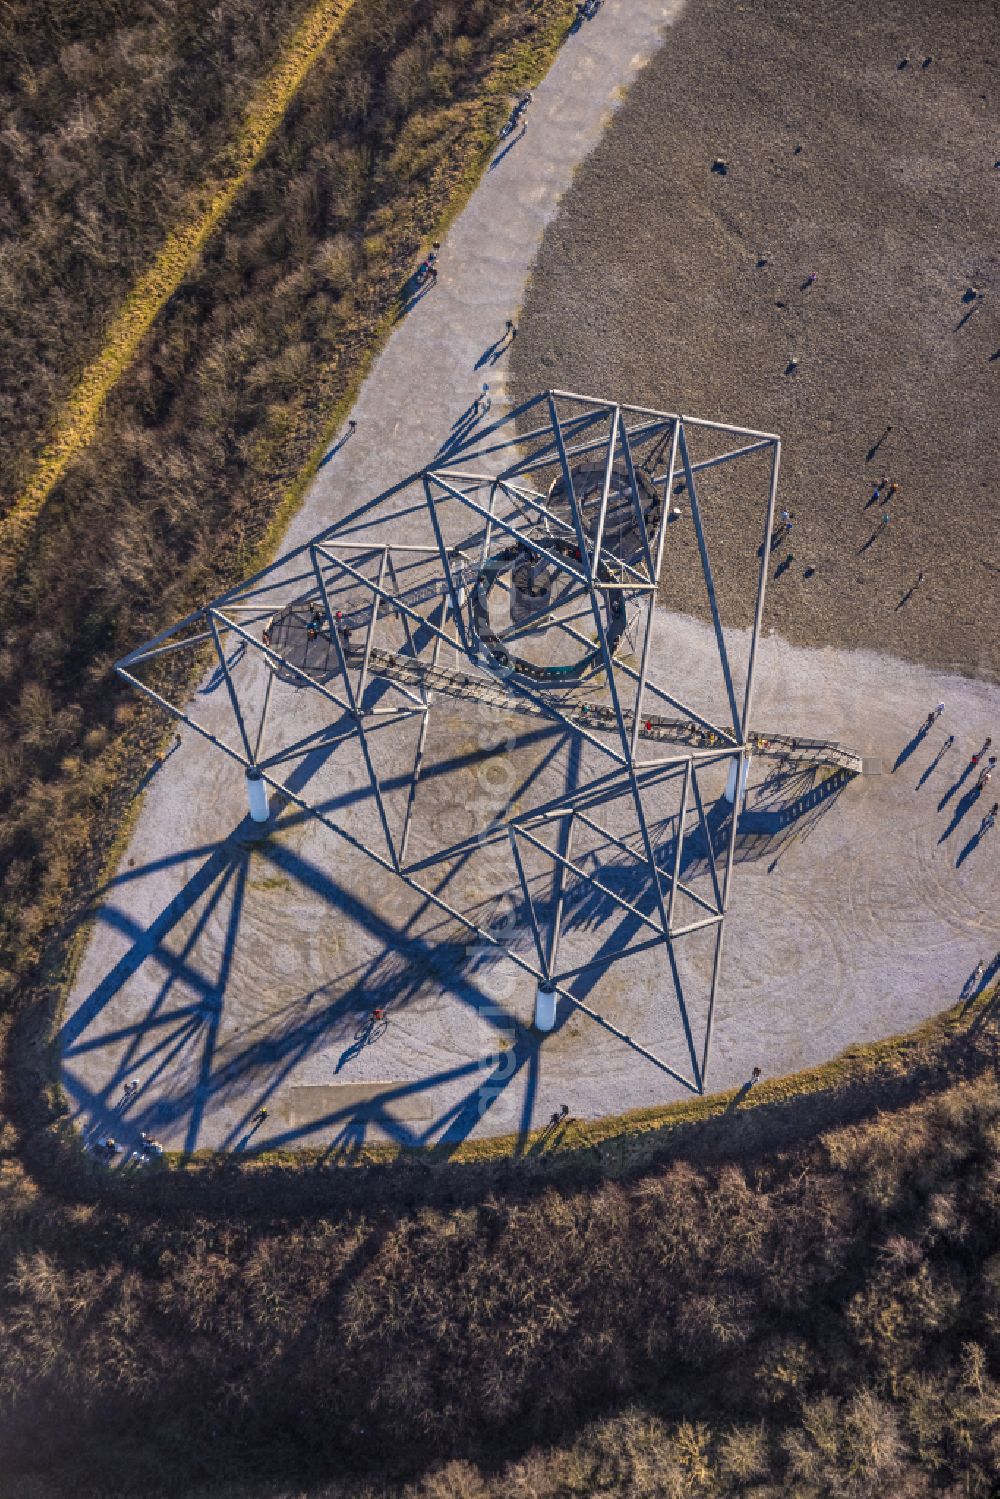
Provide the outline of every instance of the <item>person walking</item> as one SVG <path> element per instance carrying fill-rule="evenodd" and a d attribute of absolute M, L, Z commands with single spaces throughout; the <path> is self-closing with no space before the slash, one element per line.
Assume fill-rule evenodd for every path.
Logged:
<path fill-rule="evenodd" d="M 254 1115 L 251 1121 L 251 1128 L 255 1129 L 264 1123 L 268 1115 L 268 1111 L 266 1107 L 261 1107 Z"/>
<path fill-rule="evenodd" d="M 890 523 L 890 514 L 889 510 L 885 510 L 882 515 L 881 522 L 881 530 L 886 529 Z"/>
<path fill-rule="evenodd" d="M 353 435 L 357 428 L 357 421 L 354 419 L 349 419 L 348 424 L 348 435 Z"/>
<path fill-rule="evenodd" d="M 983 769 L 977 781 L 976 786 L 977 792 L 981 792 L 990 781 L 992 773 L 991 769 L 987 767 Z"/>
<path fill-rule="evenodd" d="M 996 821 L 998 812 L 1000 812 L 1000 803 L 994 802 L 989 812 L 984 818 L 979 832 L 983 833 L 992 829 Z"/>
<path fill-rule="evenodd" d="M 507 319 L 505 323 L 505 329 L 504 340 L 507 345 L 511 344 L 517 336 L 517 329 L 513 320 Z"/>
<path fill-rule="evenodd" d="M 491 408 L 491 404 L 490 387 L 488 382 L 484 382 L 481 394 L 478 398 L 478 410 L 483 414 L 487 414 Z"/>

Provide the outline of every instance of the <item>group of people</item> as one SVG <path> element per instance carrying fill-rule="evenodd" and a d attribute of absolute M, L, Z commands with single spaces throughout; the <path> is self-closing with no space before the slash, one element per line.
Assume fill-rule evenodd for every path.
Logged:
<path fill-rule="evenodd" d="M 521 95 L 515 103 L 508 118 L 500 132 L 501 138 L 505 138 L 515 130 L 520 123 L 526 129 L 526 121 L 525 117 L 527 109 L 532 99 L 532 93 L 528 91 Z"/>
<path fill-rule="evenodd" d="M 307 628 L 307 638 L 312 641 L 319 636 L 326 626 L 326 615 L 324 609 L 314 600 L 310 605 L 310 613 Z M 352 632 L 350 626 L 343 622 L 343 611 L 337 610 L 334 617 L 338 634 L 346 651 L 350 645 Z"/>
<path fill-rule="evenodd" d="M 99 1137 L 94 1143 L 93 1148 L 95 1154 L 108 1165 L 118 1155 L 124 1152 L 126 1157 L 135 1156 L 147 1161 L 163 1155 L 163 1145 L 146 1132 L 141 1130 L 139 1149 L 123 1146 L 110 1134 Z"/>
<path fill-rule="evenodd" d="M 875 485 L 868 505 L 881 503 L 885 505 L 881 518 L 880 529 L 885 530 L 889 525 L 891 518 L 891 504 L 894 500 L 899 488 L 898 482 L 889 479 L 889 475 L 883 475 L 879 482 Z M 921 582 L 923 578 L 922 572 L 920 578 Z"/>
<path fill-rule="evenodd" d="M 990 783 L 998 758 L 996 754 L 990 754 L 993 736 L 987 736 L 980 748 L 971 755 L 965 771 L 965 777 L 978 770 L 974 791 L 975 796 L 980 795 Z M 983 818 L 980 828 L 981 835 L 993 828 L 1000 813 L 1000 802 L 995 801 Z M 940 701 L 928 714 L 923 726 L 924 733 L 933 726 L 944 711 L 946 705 Z M 952 743 L 954 735 L 946 743 Z"/>
<path fill-rule="evenodd" d="M 91 1147 L 94 1153 L 104 1164 L 108 1164 L 119 1155 L 123 1154 L 125 1159 L 136 1157 L 148 1161 L 163 1154 L 163 1145 L 145 1131 L 140 1131 L 138 1147 L 122 1145 L 111 1133 L 98 1136 L 92 1143 Z M 122 1096 L 116 1110 L 120 1113 L 138 1096 L 140 1086 L 138 1080 L 133 1079 L 124 1084 Z"/>
<path fill-rule="evenodd" d="M 427 257 L 418 266 L 416 276 L 417 284 L 422 285 L 429 280 L 432 285 L 436 283 L 438 275 L 437 261 L 440 248 L 440 242 L 434 241 Z"/>

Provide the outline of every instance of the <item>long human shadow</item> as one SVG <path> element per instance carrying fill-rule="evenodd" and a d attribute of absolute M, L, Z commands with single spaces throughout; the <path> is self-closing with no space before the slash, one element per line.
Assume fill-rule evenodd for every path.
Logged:
<path fill-rule="evenodd" d="M 435 453 L 436 458 L 445 460 L 458 453 L 476 429 L 480 416 L 478 405 L 473 402 L 461 415 L 453 426 L 451 433 L 442 441 Z"/>
<path fill-rule="evenodd" d="M 885 441 L 891 431 L 891 426 L 887 426 L 886 428 L 871 447 L 866 451 L 866 461 L 871 462 Z"/>
<path fill-rule="evenodd" d="M 965 793 L 956 806 L 950 823 L 938 839 L 939 845 L 947 840 L 957 828 L 965 816 L 975 804 L 981 793 L 977 787 L 973 786 Z"/>
<path fill-rule="evenodd" d="M 953 747 L 955 740 L 955 735 L 949 735 L 938 751 L 936 755 L 923 772 L 916 783 L 917 789 L 921 788 L 939 766 L 946 752 Z"/>
<path fill-rule="evenodd" d="M 978 829 L 968 840 L 960 852 L 956 860 L 956 868 L 960 867 L 965 861 L 979 846 L 989 829 L 988 819 L 984 817 Z"/>
<path fill-rule="evenodd" d="M 393 323 L 402 321 L 423 300 L 436 283 L 436 277 L 429 274 L 421 279 L 418 271 L 414 271 L 407 279 L 399 291 L 396 309 L 393 315 Z"/>
<path fill-rule="evenodd" d="M 883 533 L 887 528 L 880 524 L 858 550 L 856 554 L 858 556 L 864 555 Z"/>
<path fill-rule="evenodd" d="M 373 1017 L 364 1025 L 360 1035 L 356 1035 L 354 1040 L 341 1055 L 334 1070 L 334 1075 L 339 1074 L 349 1062 L 362 1054 L 369 1046 L 374 1045 L 379 1037 L 376 1033 L 377 1027 Z M 387 1022 L 383 1021 L 381 1030 L 379 1034 L 384 1034 Z"/>
<path fill-rule="evenodd" d="M 330 448 L 317 465 L 318 469 L 322 469 L 334 459 L 343 449 L 353 434 L 353 429 L 349 428 Z"/>
<path fill-rule="evenodd" d="M 513 135 L 507 144 L 490 162 L 488 171 L 492 171 L 500 165 L 519 142 L 523 140 L 526 134 L 527 126 L 525 121 L 517 133 Z"/>
<path fill-rule="evenodd" d="M 907 761 L 923 742 L 930 730 L 931 724 L 925 720 L 910 740 L 899 753 L 893 765 L 893 774 Z"/>
<path fill-rule="evenodd" d="M 966 1014 L 981 994 L 989 989 L 1000 974 L 1000 952 L 998 952 L 990 962 L 978 976 L 975 969 L 968 977 L 959 996 L 960 1000 L 964 1002 L 962 1014 Z"/>
<path fill-rule="evenodd" d="M 970 760 L 957 778 L 940 799 L 937 806 L 937 811 L 943 811 L 950 800 L 956 795 L 975 767 Z"/>
<path fill-rule="evenodd" d="M 509 343 L 509 337 L 505 332 L 485 349 L 475 364 L 474 369 L 478 371 L 485 367 L 495 365 L 505 351 Z"/>

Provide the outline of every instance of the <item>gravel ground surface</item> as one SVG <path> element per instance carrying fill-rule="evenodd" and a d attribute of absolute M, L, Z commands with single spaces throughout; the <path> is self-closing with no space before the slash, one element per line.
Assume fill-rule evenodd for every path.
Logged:
<path fill-rule="evenodd" d="M 542 1040 L 525 1023 L 531 1019 L 531 986 L 510 981 L 511 966 L 454 944 L 454 933 L 393 879 L 289 807 L 264 830 L 248 824 L 240 771 L 188 731 L 156 772 L 78 967 L 61 1034 L 63 1081 L 74 1117 L 85 1133 L 109 1128 L 133 1147 L 143 1128 L 172 1148 L 326 1144 L 336 1156 L 368 1137 L 454 1143 L 470 1135 L 524 1131 L 566 1106 L 584 1118 L 686 1096 L 680 1082 L 582 1014 L 562 1016 L 557 1032 Z M 982 959 L 997 972 L 1000 829 L 981 830 L 988 797 L 973 793 L 963 767 L 987 734 L 998 737 L 1000 690 L 968 677 L 901 661 L 886 651 L 895 603 L 887 591 L 899 526 L 851 564 L 877 580 L 854 602 L 845 583 L 835 603 L 821 557 L 812 588 L 790 567 L 770 590 L 769 626 L 759 663 L 756 727 L 842 740 L 874 763 L 867 774 L 839 789 L 768 780 L 765 762 L 755 765 L 727 932 L 710 1088 L 744 1082 L 752 1066 L 785 1073 L 834 1054 L 848 1043 L 901 1030 L 954 1001 Z M 499 155 L 442 247 L 440 282 L 400 325 L 358 396 L 358 432 L 321 469 L 285 541 L 291 546 L 338 520 L 349 534 L 387 533 L 393 540 L 423 541 L 427 510 L 404 493 L 371 499 L 430 455 L 486 378 L 498 412 L 507 402 L 507 359 L 488 355 L 524 295 L 525 278 L 576 165 L 600 136 L 618 92 L 636 74 L 676 9 L 650 0 L 606 0 L 597 20 L 573 36 L 536 94 L 527 133 Z M 669 333 L 653 277 L 674 264 L 682 217 L 691 227 L 707 219 L 715 188 L 731 194 L 738 184 L 736 140 L 707 109 L 732 167 L 718 181 L 700 165 L 701 211 L 677 215 L 677 194 L 651 159 L 641 191 L 615 209 L 586 186 L 596 171 L 626 184 L 629 161 L 610 158 L 603 144 L 571 190 L 568 213 L 547 238 L 515 348 L 518 375 L 789 432 L 800 382 L 744 373 L 755 365 L 731 357 L 743 333 L 728 285 L 695 373 L 720 385 L 679 387 L 676 371 L 694 367 L 675 311 Z M 482 824 L 486 785 L 513 775 L 542 793 L 556 774 L 544 741 L 522 734 L 513 751 L 501 720 L 488 731 L 458 702 L 443 702 L 430 740 L 420 802 L 436 832 L 458 838 Z M 677 1066 L 685 1051 L 675 994 L 658 949 L 616 967 L 581 995 L 606 1018 Z M 633 95 L 649 122 L 675 111 L 722 32 L 736 57 L 744 12 L 693 6 Z M 705 493 L 714 556 L 734 655 L 741 616 L 734 590 L 754 571 L 754 544 L 745 540 L 737 494 Z M 350 828 L 377 846 L 379 824 L 357 777 L 313 741 L 291 779 L 315 804 L 344 809 Z M 664 610 L 655 665 L 689 683 L 694 707 L 709 688 L 715 638 L 697 619 Z M 796 487 L 797 520 L 805 534 L 869 526 L 856 494 L 840 515 L 827 486 Z M 697 610 L 690 523 L 683 514 L 672 525 L 666 593 L 675 609 Z M 567 949 L 630 935 L 609 909 L 572 899 Z M 472 863 L 447 887 L 459 908 L 478 913 L 508 886 Z M 644 194 L 659 216 L 648 229 L 655 264 L 614 262 L 606 226 L 615 212 L 614 254 L 643 240 L 629 206 Z M 692 1020 L 702 1024 L 708 956 L 695 935 L 684 945 L 679 981 L 690 991 Z M 331 715 L 301 693 L 278 714 L 288 738 L 322 733 Z M 218 734 L 235 734 L 217 672 L 193 695 L 197 716 Z M 387 729 L 380 746 L 397 801 L 406 794 L 403 740 Z M 935 65 L 919 75 L 878 63 L 879 89 L 937 88 Z M 789 447 L 800 457 L 836 450 L 834 434 L 810 429 Z M 983 340 L 989 297 L 954 339 Z M 385 1033 L 369 1037 L 363 1022 L 376 1004 L 390 1009 Z M 702 276 L 711 276 L 719 219 L 703 235 Z M 975 588 L 956 589 L 947 626 L 955 630 Z M 948 708 L 932 732 L 914 736 L 939 698 Z M 563 264 L 565 280 L 549 281 L 549 305 L 537 305 L 550 266 Z M 879 650 L 832 650 L 830 644 L 874 637 Z M 878 628 L 864 622 L 865 599 L 882 599 Z M 820 641 L 820 649 L 790 644 L 772 627 Z M 601 356 L 601 338 L 620 338 L 618 364 Z M 588 230 L 565 239 L 583 201 Z M 951 460 L 941 442 L 932 454 L 939 475 Z M 980 442 L 995 442 L 982 400 Z M 623 128 L 637 131 L 636 102 L 626 105 Z M 818 316 L 813 303 L 788 313 L 803 320 Z M 253 670 L 250 652 L 232 668 L 243 677 Z M 769 390 L 794 404 L 769 410 Z M 772 97 L 784 98 L 776 63 Z M 987 629 L 968 633 L 994 649 Z"/>
<path fill-rule="evenodd" d="M 891 0 L 877 7 L 846 0 L 813 7 L 795 0 L 692 0 L 566 196 L 533 272 L 512 365 L 515 399 L 551 384 L 775 431 L 784 439 L 781 502 L 794 513 L 792 541 L 775 553 L 775 565 L 794 554 L 769 594 L 768 619 L 792 642 L 870 648 L 995 680 L 1000 672 L 1000 639 L 987 623 L 998 598 L 997 482 L 1000 438 L 1000 6 L 968 0 Z M 708 520 L 723 613 L 739 624 L 747 512 L 733 487 Z M 703 614 L 702 598 L 688 569 L 685 577 L 667 574 L 663 600 L 672 608 Z M 890 500 L 869 501 L 883 475 L 900 487 Z"/>

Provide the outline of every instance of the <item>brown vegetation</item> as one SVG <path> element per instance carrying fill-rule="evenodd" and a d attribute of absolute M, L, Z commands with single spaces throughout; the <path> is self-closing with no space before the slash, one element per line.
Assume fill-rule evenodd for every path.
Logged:
<path fill-rule="evenodd" d="M 793 1105 L 764 1108 L 748 1133 L 691 1126 L 641 1167 L 609 1178 L 593 1152 L 487 1168 L 410 1164 L 363 1170 L 310 1166 L 249 1174 L 225 1163 L 194 1177 L 166 1173 L 113 1183 L 81 1178 L 60 1201 L 8 1163 L 0 1229 L 0 1444 L 24 1494 L 407 1494 L 429 1496 L 612 1494 L 856 1496 L 990 1495 L 1000 1455 L 998 1271 L 1000 1098 L 980 1004 L 949 1051 L 936 1042 L 912 1059 L 928 1083 L 938 1065 L 960 1061 L 974 1072 L 965 1082 L 773 1150 Z"/>
<path fill-rule="evenodd" d="M 137 275 L 155 256 L 189 199 L 224 160 L 253 87 L 293 28 L 309 0 L 227 0 L 209 9 L 186 0 L 37 5 L 15 0 L 0 9 L 0 203 L 0 307 L 0 417 L 5 440 L 0 458 L 0 516 L 4 515 L 26 482 L 35 454 L 69 388 L 102 341 L 105 326 Z"/>

